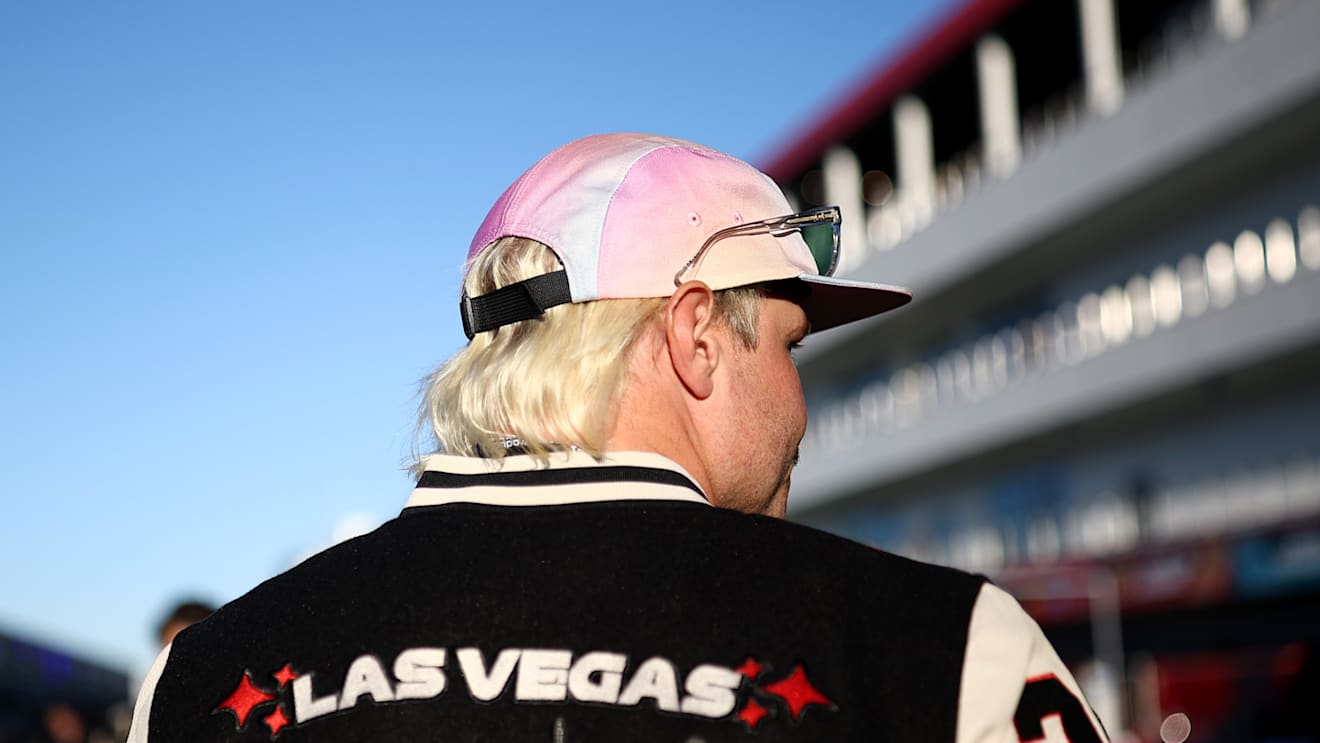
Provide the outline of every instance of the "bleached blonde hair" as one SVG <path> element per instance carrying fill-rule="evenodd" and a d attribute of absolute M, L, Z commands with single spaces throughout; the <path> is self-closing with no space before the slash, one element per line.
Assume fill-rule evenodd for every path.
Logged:
<path fill-rule="evenodd" d="M 415 453 L 428 450 L 457 455 L 502 458 L 512 446 L 545 461 L 551 451 L 573 446 L 600 458 L 616 418 L 616 404 L 623 389 L 631 348 L 650 322 L 659 322 L 667 298 L 613 299 L 559 305 L 546 310 L 543 316 L 479 333 L 461 350 L 428 377 L 422 389 Z M 469 296 L 480 296 L 507 285 L 562 268 L 556 255 L 544 244 L 525 238 L 505 237 L 481 252 L 469 265 L 463 291 Z M 716 321 L 726 323 L 737 340 L 748 349 L 756 347 L 759 300 L 767 293 L 761 286 L 716 291 Z M 421 456 L 414 457 L 413 474 L 421 472 Z"/>

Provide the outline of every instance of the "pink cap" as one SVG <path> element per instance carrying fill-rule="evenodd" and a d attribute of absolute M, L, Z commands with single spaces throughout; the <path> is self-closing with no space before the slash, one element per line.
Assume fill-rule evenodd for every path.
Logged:
<path fill-rule="evenodd" d="M 482 223 L 471 244 L 468 261 L 498 239 L 510 236 L 529 238 L 550 246 L 564 265 L 572 302 L 617 298 L 665 297 L 675 291 L 674 277 L 713 233 L 735 225 L 783 216 L 794 211 L 774 181 L 745 162 L 702 145 L 655 135 L 621 133 L 590 136 L 560 147 L 535 164 L 505 191 Z M 874 315 L 907 303 L 912 295 L 903 288 L 820 277 L 810 250 L 797 232 L 780 237 L 764 234 L 733 237 L 714 243 L 693 276 L 716 290 L 784 279 L 802 279 L 812 288 L 803 305 L 815 331 Z"/>

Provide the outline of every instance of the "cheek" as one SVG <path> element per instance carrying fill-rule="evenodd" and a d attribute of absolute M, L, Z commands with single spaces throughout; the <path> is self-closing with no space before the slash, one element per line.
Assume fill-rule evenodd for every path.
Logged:
<path fill-rule="evenodd" d="M 793 397 L 797 419 L 797 429 L 799 438 L 805 434 L 808 416 L 805 401 L 799 381 L 794 385 Z"/>
<path fill-rule="evenodd" d="M 800 433 L 805 431 L 807 412 L 801 384 L 796 365 L 790 362 L 777 387 L 779 391 L 779 403 L 789 419 L 794 430 Z"/>

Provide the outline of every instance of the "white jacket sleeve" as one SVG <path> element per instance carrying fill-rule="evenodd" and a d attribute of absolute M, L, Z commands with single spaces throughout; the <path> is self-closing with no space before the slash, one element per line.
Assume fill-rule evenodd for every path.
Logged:
<path fill-rule="evenodd" d="M 167 645 L 160 653 L 148 672 L 140 688 L 134 709 L 127 743 L 147 743 L 148 739 L 149 716 L 154 696 L 155 688 L 160 678 L 168 659 L 172 645 Z"/>
<path fill-rule="evenodd" d="M 1109 740 L 1075 681 L 1037 625 L 1012 596 L 988 582 L 982 588 L 972 612 L 959 695 L 956 743 L 1016 743 L 1039 740 L 1078 743 Z"/>

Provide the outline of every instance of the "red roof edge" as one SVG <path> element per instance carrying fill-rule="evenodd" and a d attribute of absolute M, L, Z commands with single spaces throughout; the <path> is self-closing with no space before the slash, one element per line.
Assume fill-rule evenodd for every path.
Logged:
<path fill-rule="evenodd" d="M 830 146 L 846 138 L 898 97 L 916 86 L 931 72 L 961 50 L 1023 0 L 970 0 L 894 58 L 881 63 L 857 92 L 822 117 L 803 134 L 779 149 L 761 169 L 778 182 L 783 182 L 804 170 Z"/>

